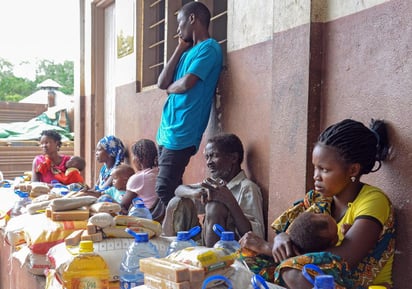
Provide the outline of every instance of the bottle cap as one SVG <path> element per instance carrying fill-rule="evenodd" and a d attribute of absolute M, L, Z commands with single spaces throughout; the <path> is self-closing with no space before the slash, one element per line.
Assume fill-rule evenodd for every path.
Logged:
<path fill-rule="evenodd" d="M 144 242 L 148 242 L 149 240 L 148 233 L 137 233 L 130 229 L 131 228 L 126 228 L 125 230 L 128 234 L 132 235 L 135 239 L 135 242 L 140 242 L 138 243 Z"/>
<path fill-rule="evenodd" d="M 83 240 L 85 241 L 81 241 L 79 247 L 79 253 L 89 253 L 94 251 L 93 242 L 90 240 Z"/>
<path fill-rule="evenodd" d="M 135 203 L 134 206 L 136 208 L 145 208 L 145 205 L 142 203 Z"/>
<path fill-rule="evenodd" d="M 177 232 L 177 236 L 176 240 L 179 241 L 186 241 L 190 239 L 191 238 L 190 235 L 189 231 L 179 231 Z"/>
<path fill-rule="evenodd" d="M 234 232 L 230 231 L 225 231 L 221 232 L 221 240 L 226 241 L 233 241 L 234 239 Z"/>
<path fill-rule="evenodd" d="M 319 275 L 315 277 L 315 283 L 314 281 L 315 288 L 334 288 L 334 277 L 331 275 Z"/>

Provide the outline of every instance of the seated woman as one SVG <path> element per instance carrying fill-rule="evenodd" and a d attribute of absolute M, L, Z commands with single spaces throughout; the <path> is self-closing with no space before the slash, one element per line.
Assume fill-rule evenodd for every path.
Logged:
<path fill-rule="evenodd" d="M 95 185 L 95 191 L 99 192 L 103 191 L 112 186 L 113 177 L 111 176 L 112 170 L 124 161 L 125 153 L 125 147 L 120 139 L 112 135 L 103 137 L 97 144 L 95 153 L 97 162 L 104 163 L 100 170 L 98 179 Z"/>
<path fill-rule="evenodd" d="M 32 164 L 32 176 L 31 181 L 39 181 L 49 183 L 53 181 L 57 181 L 55 177 L 56 174 L 64 173 L 66 170 L 66 164 L 69 160 L 71 156 L 63 155 L 59 154 L 59 150 L 62 144 L 61 139 L 61 135 L 57 131 L 53 130 L 45 130 L 41 132 L 40 141 L 40 145 L 44 153 L 35 157 Z"/>
<path fill-rule="evenodd" d="M 95 153 L 96 159 L 99 163 L 104 163 L 100 170 L 98 178 L 95 185 L 93 189 L 78 192 L 73 196 L 83 196 L 88 195 L 98 197 L 100 197 L 104 191 L 111 187 L 113 179 L 112 172 L 116 167 L 124 161 L 125 155 L 125 147 L 120 139 L 112 135 L 108 135 L 99 140 L 97 144 Z"/>
<path fill-rule="evenodd" d="M 394 214 L 391 202 L 381 189 L 359 181 L 362 175 L 377 171 L 386 157 L 389 148 L 387 137 L 386 124 L 382 121 L 372 121 L 370 129 L 358 121 L 347 119 L 327 128 L 320 136 L 313 150 L 312 159 L 314 167 L 314 190 L 309 192 L 302 203 L 296 205 L 272 224 L 272 228 L 280 228 L 284 231 L 292 221 L 295 214 L 307 210 L 319 213 L 329 213 L 337 222 L 339 239 L 336 246 L 332 246 L 322 252 L 313 252 L 302 255 L 286 232 L 278 232 L 272 245 L 251 233 L 245 234 L 240 241 L 242 247 L 250 249 L 260 254 L 273 257 L 273 261 L 278 265 L 273 274 L 265 275 L 269 280 L 290 288 L 312 288 L 301 272 L 304 265 L 310 263 L 316 264 L 327 274 L 334 276 L 336 288 L 366 288 L 370 285 L 381 285 L 391 288 L 392 284 L 392 268 L 395 240 Z M 270 271 L 268 267 L 260 271 L 263 276 Z M 376 161 L 379 165 L 374 169 Z M 345 235 L 342 233 L 349 227 Z"/>

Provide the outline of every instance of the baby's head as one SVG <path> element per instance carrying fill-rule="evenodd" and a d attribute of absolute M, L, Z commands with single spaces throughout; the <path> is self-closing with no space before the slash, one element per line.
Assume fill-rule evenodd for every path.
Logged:
<path fill-rule="evenodd" d="M 337 225 L 333 217 L 328 214 L 319 214 L 311 212 L 304 212 L 297 217 L 292 223 L 288 229 L 288 233 L 293 243 L 297 246 L 301 253 L 318 252 L 333 246 L 338 242 Z"/>
<path fill-rule="evenodd" d="M 113 179 L 112 183 L 115 188 L 119 190 L 126 190 L 126 185 L 129 178 L 135 173 L 132 167 L 126 164 L 121 164 L 116 167 L 112 171 L 111 175 Z"/>
<path fill-rule="evenodd" d="M 72 156 L 69 160 L 68 162 L 67 160 L 66 167 L 69 168 L 75 168 L 79 170 L 80 171 L 84 170 L 85 166 L 85 160 L 82 158 L 78 156 Z"/>
<path fill-rule="evenodd" d="M 144 170 L 142 169 L 157 167 L 158 163 L 157 164 L 158 156 L 156 144 L 152 140 L 146 139 L 141 139 L 132 145 L 131 149 L 133 157 L 133 162 L 137 170 Z"/>

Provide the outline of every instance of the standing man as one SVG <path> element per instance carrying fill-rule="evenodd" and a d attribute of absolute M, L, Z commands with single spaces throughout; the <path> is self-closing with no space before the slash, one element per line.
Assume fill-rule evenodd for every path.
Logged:
<path fill-rule="evenodd" d="M 189 2 L 181 8 L 177 16 L 178 27 L 177 31 L 179 38 L 177 47 L 158 78 L 158 85 L 160 89 L 166 90 L 168 97 L 164 105 L 159 128 L 157 134 L 157 142 L 159 146 L 159 172 L 156 182 L 156 192 L 165 207 L 173 196 L 178 185 L 182 184 L 182 179 L 185 169 L 190 159 L 197 151 L 208 122 L 214 95 L 221 70 L 223 58 L 220 45 L 213 39 L 209 35 L 208 29 L 211 16 L 207 7 L 199 2 Z"/>

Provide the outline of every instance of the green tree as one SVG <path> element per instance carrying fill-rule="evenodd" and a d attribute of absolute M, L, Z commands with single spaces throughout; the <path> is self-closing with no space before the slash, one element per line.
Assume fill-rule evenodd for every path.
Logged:
<path fill-rule="evenodd" d="M 0 101 L 6 101 L 17 102 L 35 92 L 38 84 L 47 79 L 51 79 L 59 83 L 63 87 L 59 90 L 68 95 L 72 95 L 74 91 L 74 62 L 70 61 L 65 61 L 61 64 L 48 60 L 41 60 L 37 66 L 35 80 L 33 81 L 28 79 L 15 76 L 13 72 L 14 65 L 5 59 L 0 58 Z"/>
<path fill-rule="evenodd" d="M 38 66 L 36 70 L 36 76 L 35 83 L 37 84 L 47 79 L 51 79 L 59 83 L 63 87 L 59 90 L 68 95 L 72 95 L 74 91 L 74 61 L 66 61 L 62 64 L 58 63 L 54 63 L 54 61 L 46 60 L 42 60 Z"/>
<path fill-rule="evenodd" d="M 0 101 L 18 101 L 31 94 L 36 88 L 36 84 L 28 79 L 17 77 L 13 74 L 13 65 L 8 61 L 0 57 Z"/>

